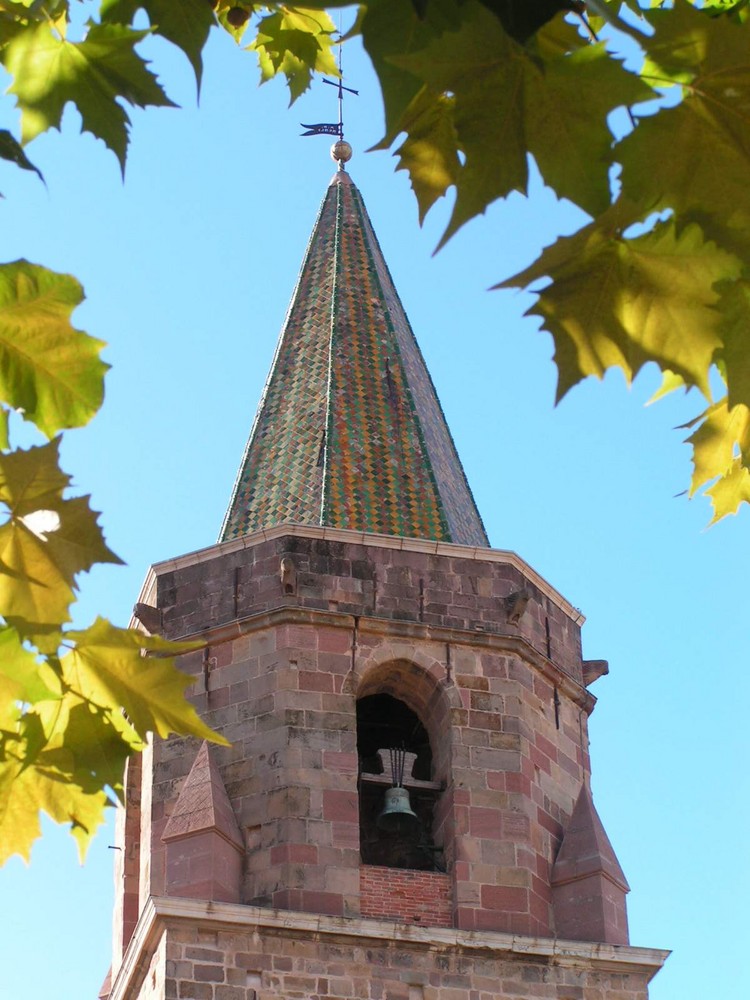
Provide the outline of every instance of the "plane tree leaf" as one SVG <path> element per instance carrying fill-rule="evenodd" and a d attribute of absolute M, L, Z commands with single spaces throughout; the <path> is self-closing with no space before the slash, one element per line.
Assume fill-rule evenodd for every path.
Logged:
<path fill-rule="evenodd" d="M 75 576 L 98 562 L 121 562 L 105 545 L 98 523 L 98 515 L 90 509 L 87 497 L 64 499 L 63 494 L 70 478 L 60 470 L 58 462 L 59 440 L 41 446 L 0 455 L 0 502 L 6 507 L 7 519 L 0 529 L 0 614 L 24 635 L 54 633 L 61 624 L 69 620 L 69 608 L 75 596 Z"/>
<path fill-rule="evenodd" d="M 741 503 L 750 503 L 750 471 L 742 462 L 741 458 L 735 458 L 728 471 L 723 474 L 716 482 L 705 491 L 711 501 L 713 509 L 712 524 L 726 516 L 737 513 Z"/>
<path fill-rule="evenodd" d="M 0 158 L 14 163 L 21 168 L 25 170 L 35 172 L 40 179 L 44 184 L 44 178 L 41 172 L 28 158 L 19 142 L 15 138 L 8 130 L 2 129 L 0 132 Z"/>
<path fill-rule="evenodd" d="M 738 276 L 742 265 L 736 257 L 704 239 L 698 226 L 692 224 L 679 233 L 672 220 L 656 224 L 653 230 L 634 238 L 625 238 L 620 231 L 605 230 L 595 222 L 574 235 L 557 241 L 529 268 L 498 287 L 524 287 L 546 275 L 553 281 L 538 294 L 538 300 L 528 313 L 539 316 L 555 340 L 555 359 L 558 369 L 558 399 L 586 375 L 602 377 L 607 368 L 620 367 L 629 381 L 650 360 L 678 375 L 689 386 L 696 386 L 709 397 L 708 373 L 716 350 L 721 346 L 717 281 Z"/>
<path fill-rule="evenodd" d="M 71 312 L 83 299 L 83 291 L 77 280 L 22 260 L 0 266 L 0 399 L 11 407 L 22 411 L 26 419 L 33 421 L 42 432 L 51 437 L 61 429 L 84 425 L 100 407 L 104 393 L 103 378 L 108 366 L 98 358 L 104 343 L 76 329 L 70 323 Z"/>
<path fill-rule="evenodd" d="M 693 447 L 693 458 L 694 470 L 691 486 L 691 495 L 711 480 L 732 473 L 737 459 L 746 469 L 750 467 L 750 408 L 741 404 L 730 407 L 725 398 L 710 406 L 688 426 L 699 425 L 687 440 Z"/>
<path fill-rule="evenodd" d="M 256 37 L 249 48 L 257 53 L 261 72 L 261 82 L 265 82 L 281 72 L 286 78 L 292 103 L 309 88 L 314 72 L 338 76 L 338 69 L 332 51 L 332 45 L 335 27 L 326 11 L 298 7 L 290 8 L 283 6 L 259 22 Z"/>
<path fill-rule="evenodd" d="M 455 184 L 460 167 L 456 133 L 453 121 L 453 98 L 433 92 L 425 87 L 417 95 L 403 116 L 402 122 L 406 137 L 394 154 L 399 157 L 398 170 L 407 170 L 418 202 L 421 221 L 437 199 L 444 195 L 449 186 Z"/>
<path fill-rule="evenodd" d="M 8 703 L 15 701 L 30 703 L 50 699 L 60 699 L 62 695 L 59 679 L 48 663 L 24 646 L 17 632 L 9 626 L 0 626 L 0 699 Z"/>
<path fill-rule="evenodd" d="M 190 61 L 199 86 L 202 75 L 202 51 L 207 40 L 210 29 L 216 22 L 210 0 L 180 0 L 179 4 L 171 0 L 102 0 L 100 15 L 103 22 L 130 25 L 137 11 L 142 8 L 147 13 L 152 29 L 182 50 Z"/>
<path fill-rule="evenodd" d="M 28 766 L 21 761 L 5 760 L 0 768 L 0 864 L 16 853 L 28 861 L 33 843 L 41 835 L 40 812 L 44 812 L 57 823 L 69 823 L 82 860 L 88 843 L 104 819 L 104 812 L 109 800 L 105 792 L 101 790 L 90 793 L 84 791 L 56 766 L 53 754 L 47 757 L 42 753 L 34 766 Z"/>
<path fill-rule="evenodd" d="M 98 706 L 121 705 L 136 731 L 143 736 L 151 730 L 165 737 L 173 732 L 191 735 L 227 744 L 202 722 L 192 706 L 184 700 L 184 690 L 191 682 L 191 678 L 177 670 L 171 659 L 158 656 L 143 656 L 142 652 L 163 653 L 185 652 L 199 647 L 200 643 L 175 644 L 156 636 L 147 636 L 133 630 L 118 629 L 100 617 L 87 631 L 66 633 L 66 640 L 76 644 L 61 660 L 65 680 L 84 698 Z"/>
<path fill-rule="evenodd" d="M 402 118 L 414 99 L 424 87 L 424 81 L 399 64 L 399 59 L 422 50 L 445 31 L 460 29 L 465 9 L 453 0 L 430 0 L 421 16 L 412 4 L 397 0 L 375 0 L 366 5 L 361 24 L 363 43 L 377 73 L 383 100 L 385 119 L 385 146 L 389 145 L 404 128 Z"/>
<path fill-rule="evenodd" d="M 653 92 L 612 58 L 602 44 L 578 48 L 570 53 L 555 52 L 552 46 L 538 46 L 535 55 L 504 32 L 499 20 L 479 5 L 466 3 L 467 14 L 458 31 L 447 31 L 414 54 L 389 57 L 391 61 L 425 83 L 433 92 L 453 95 L 452 112 L 458 144 L 466 159 L 457 174 L 457 200 L 443 243 L 470 218 L 484 211 L 491 202 L 516 190 L 525 192 L 528 177 L 527 154 L 532 153 L 546 181 L 561 196 L 569 198 L 594 215 L 610 204 L 609 171 L 612 160 L 612 138 L 606 116 L 617 107 L 649 98 Z"/>
<path fill-rule="evenodd" d="M 22 141 L 27 142 L 49 128 L 59 128 L 65 106 L 71 101 L 81 114 L 82 128 L 102 140 L 116 154 L 124 171 L 130 119 L 119 101 L 123 100 L 134 106 L 173 106 L 135 49 L 135 45 L 149 33 L 118 24 L 91 24 L 84 41 L 69 42 L 44 22 L 20 32 L 1 53 L 6 68 L 14 79 L 9 91 L 15 94 L 22 113 Z"/>
<path fill-rule="evenodd" d="M 726 16 L 712 16 L 681 1 L 670 11 L 652 11 L 647 15 L 655 30 L 653 37 L 643 42 L 650 58 L 643 72 L 656 86 L 681 82 L 683 99 L 676 107 L 668 107 L 640 120 L 636 129 L 617 147 L 622 166 L 622 190 L 648 208 L 671 208 L 679 212 L 697 210 L 726 218 L 746 204 L 745 191 L 750 162 L 750 48 L 747 42 L 747 28 Z M 750 219 L 750 212 L 744 207 L 744 223 Z"/>
<path fill-rule="evenodd" d="M 723 347 L 720 353 L 723 372 L 728 387 L 728 404 L 730 408 L 740 404 L 750 408 L 750 280 L 746 277 L 741 280 L 726 282 L 722 287 L 720 306 L 722 320 L 721 331 Z"/>

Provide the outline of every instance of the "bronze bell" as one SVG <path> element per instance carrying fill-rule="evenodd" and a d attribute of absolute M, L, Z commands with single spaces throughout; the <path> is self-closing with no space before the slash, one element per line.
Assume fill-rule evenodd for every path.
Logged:
<path fill-rule="evenodd" d="M 405 834 L 414 830 L 419 825 L 419 819 L 411 808 L 408 790 L 403 787 L 403 782 L 407 752 L 404 746 L 389 748 L 391 771 L 393 786 L 385 792 L 384 806 L 377 818 L 377 827 L 384 832 L 400 834 Z"/>
<path fill-rule="evenodd" d="M 384 806 L 377 818 L 377 827 L 381 830 L 388 833 L 406 834 L 413 831 L 419 823 L 419 819 L 411 808 L 409 794 L 406 788 L 397 786 L 386 790 Z"/>

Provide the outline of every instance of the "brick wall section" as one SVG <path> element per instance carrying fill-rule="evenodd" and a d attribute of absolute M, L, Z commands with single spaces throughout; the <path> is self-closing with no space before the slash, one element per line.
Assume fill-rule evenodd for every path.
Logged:
<path fill-rule="evenodd" d="M 362 916 L 383 919 L 387 918 L 424 926 L 452 927 L 452 894 L 450 877 L 443 873 L 392 869 L 378 866 L 363 866 L 360 870 L 360 907 Z"/>
<path fill-rule="evenodd" d="M 499 1000 L 606 1000 L 647 1000 L 646 972 L 624 972 L 582 967 L 568 962 L 526 960 L 517 955 L 441 947 L 437 951 L 428 944 L 411 942 L 404 938 L 386 942 L 366 939 L 357 942 L 320 940 L 317 935 L 252 933 L 246 930 L 212 930 L 186 925 L 169 926 L 161 941 L 166 940 L 166 960 L 163 967 L 167 997 L 182 1000 Z M 132 995 L 140 1000 L 152 1000 L 149 989 Z"/>

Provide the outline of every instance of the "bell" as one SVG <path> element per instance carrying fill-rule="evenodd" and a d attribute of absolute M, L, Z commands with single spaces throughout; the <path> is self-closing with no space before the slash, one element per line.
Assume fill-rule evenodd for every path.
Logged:
<path fill-rule="evenodd" d="M 384 807 L 376 819 L 377 827 L 384 832 L 403 834 L 413 831 L 419 823 L 419 819 L 411 808 L 408 790 L 402 787 L 391 787 L 385 791 Z"/>

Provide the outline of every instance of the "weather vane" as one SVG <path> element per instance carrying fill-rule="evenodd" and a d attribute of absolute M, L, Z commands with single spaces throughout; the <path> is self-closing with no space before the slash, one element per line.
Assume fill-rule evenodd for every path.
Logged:
<path fill-rule="evenodd" d="M 358 96 L 358 91 L 343 85 L 342 56 L 342 47 L 340 43 L 339 48 L 339 77 L 337 81 L 324 78 L 323 83 L 337 88 L 339 113 L 338 118 L 338 123 L 321 123 L 311 124 L 299 123 L 306 130 L 300 135 L 304 136 L 323 135 L 333 135 L 338 137 L 338 141 L 332 148 L 331 154 L 342 170 L 344 164 L 351 156 L 351 149 L 344 139 L 343 104 L 345 92 Z M 343 147 L 347 147 L 346 151 Z"/>

